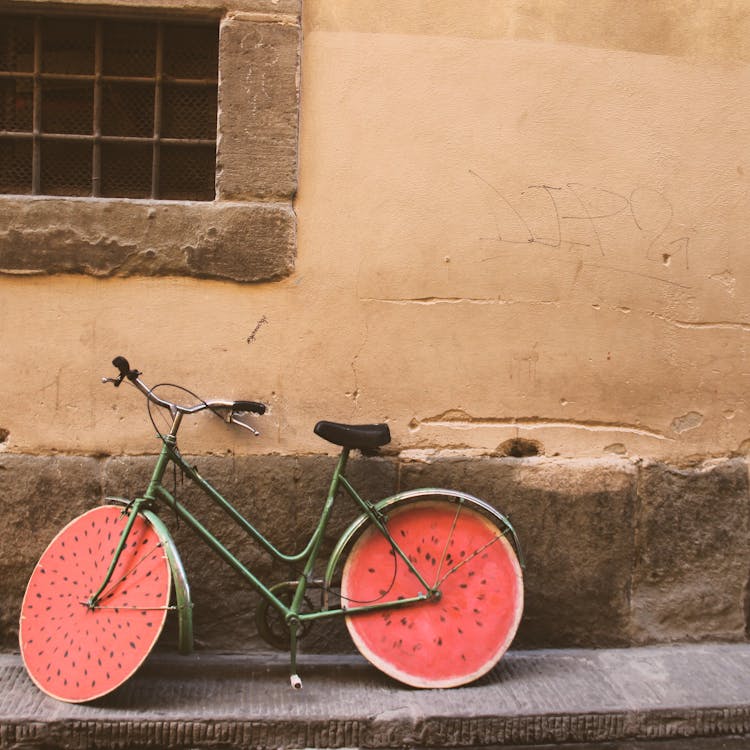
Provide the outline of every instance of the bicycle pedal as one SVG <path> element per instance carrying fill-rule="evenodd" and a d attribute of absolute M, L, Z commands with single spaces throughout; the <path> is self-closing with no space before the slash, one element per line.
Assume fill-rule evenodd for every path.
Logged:
<path fill-rule="evenodd" d="M 302 689 L 302 681 L 298 674 L 291 674 L 290 679 L 291 687 L 296 690 Z"/>

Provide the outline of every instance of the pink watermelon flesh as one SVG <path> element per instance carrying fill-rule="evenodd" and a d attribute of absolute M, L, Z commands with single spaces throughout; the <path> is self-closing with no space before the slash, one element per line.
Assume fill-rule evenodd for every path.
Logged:
<path fill-rule="evenodd" d="M 165 553 L 152 526 L 141 516 L 137 517 L 109 584 L 100 597 L 99 607 L 91 609 L 85 604 L 103 581 L 127 519 L 118 506 L 103 506 L 92 510 L 75 519 L 59 533 L 43 554 L 30 579 L 22 606 L 19 637 L 22 655 L 28 673 L 40 689 L 52 697 L 69 702 L 84 702 L 103 696 L 118 687 L 136 671 L 151 650 L 163 627 L 169 602 L 171 575 Z"/>
<path fill-rule="evenodd" d="M 509 646 L 517 629 L 523 606 L 523 594 L 521 570 L 511 545 L 494 524 L 477 512 L 451 502 L 425 500 L 395 511 L 389 518 L 388 529 L 396 542 L 430 586 L 440 580 L 441 599 L 395 609 L 347 616 L 347 626 L 358 649 L 373 664 L 390 676 L 415 687 L 452 687 L 472 681 L 491 669 Z M 388 602 L 417 595 L 425 589 L 380 533 L 372 526 L 357 541 L 345 565 L 342 581 L 344 605 L 351 608 L 360 603 Z"/>

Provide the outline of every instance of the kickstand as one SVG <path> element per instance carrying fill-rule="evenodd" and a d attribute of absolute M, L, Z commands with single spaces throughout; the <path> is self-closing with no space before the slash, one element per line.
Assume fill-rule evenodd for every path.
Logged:
<path fill-rule="evenodd" d="M 296 690 L 302 689 L 302 681 L 297 672 L 296 657 L 297 659 L 297 632 L 299 625 L 299 621 L 293 620 L 289 623 L 290 633 L 290 656 L 291 660 L 290 671 L 290 683 L 292 688 Z"/>

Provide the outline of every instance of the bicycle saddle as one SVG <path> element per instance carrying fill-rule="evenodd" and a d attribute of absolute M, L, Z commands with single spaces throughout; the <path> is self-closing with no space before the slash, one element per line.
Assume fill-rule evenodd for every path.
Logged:
<path fill-rule="evenodd" d="M 352 425 L 323 421 L 319 421 L 314 428 L 315 434 L 332 443 L 344 447 L 358 449 L 372 449 L 388 444 L 391 439 L 390 432 L 387 424 Z"/>

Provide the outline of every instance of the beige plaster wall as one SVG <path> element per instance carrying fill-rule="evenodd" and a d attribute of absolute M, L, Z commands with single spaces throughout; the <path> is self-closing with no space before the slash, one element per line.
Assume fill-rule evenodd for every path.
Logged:
<path fill-rule="evenodd" d="M 184 430 L 186 452 L 320 453 L 328 447 L 310 431 L 316 419 L 390 422 L 395 449 L 490 453 L 511 437 L 534 439 L 546 455 L 596 457 L 612 453 L 677 460 L 745 451 L 750 425 L 747 391 L 750 324 L 750 255 L 747 247 L 750 122 L 750 17 L 741 3 L 644 2 L 453 2 L 307 0 L 304 5 L 296 272 L 284 281 L 254 285 L 176 278 L 0 277 L 0 427 L 9 433 L 1 449 L 21 453 L 140 453 L 157 449 L 140 395 L 98 383 L 115 354 L 125 354 L 150 382 L 178 382 L 203 395 L 265 400 L 271 413 L 255 422 L 263 434 L 257 440 L 205 417 Z"/>

